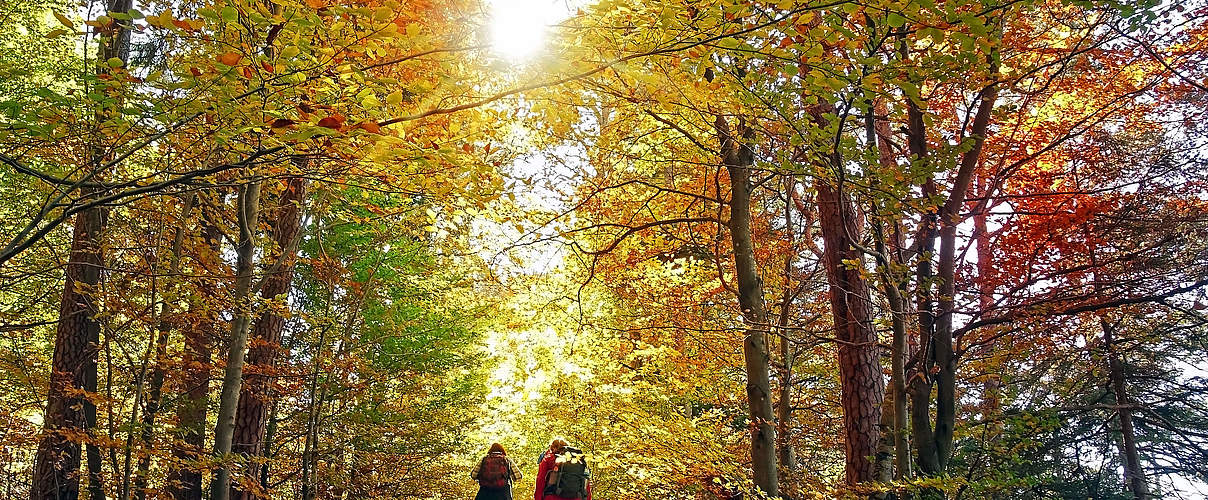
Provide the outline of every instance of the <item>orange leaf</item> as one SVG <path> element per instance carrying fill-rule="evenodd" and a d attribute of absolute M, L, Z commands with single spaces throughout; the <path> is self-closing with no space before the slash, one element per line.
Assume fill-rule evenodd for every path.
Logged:
<path fill-rule="evenodd" d="M 344 124 L 345 119 L 342 115 L 333 115 L 322 118 L 317 124 L 318 126 L 333 129 L 338 129 Z"/>
<path fill-rule="evenodd" d="M 247 79 L 252 79 L 254 75 L 253 71 L 250 67 L 244 66 L 242 69 L 242 75 Z"/>
<path fill-rule="evenodd" d="M 370 121 L 365 122 L 361 122 L 356 126 L 368 132 L 376 134 L 380 134 L 381 130 L 380 125 L 376 122 Z"/>
<path fill-rule="evenodd" d="M 306 5 L 312 8 L 317 9 L 324 8 L 326 4 L 325 0 L 305 0 Z"/>
<path fill-rule="evenodd" d="M 242 55 L 238 53 L 234 52 L 227 52 L 218 56 L 218 61 L 228 66 L 234 66 L 238 64 L 242 59 Z"/>
<path fill-rule="evenodd" d="M 195 77 L 199 77 L 202 75 L 202 71 L 195 67 L 190 67 L 190 73 Z"/>

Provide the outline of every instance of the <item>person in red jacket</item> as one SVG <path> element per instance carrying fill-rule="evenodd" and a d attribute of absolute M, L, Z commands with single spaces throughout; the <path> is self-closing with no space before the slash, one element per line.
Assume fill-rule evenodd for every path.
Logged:
<path fill-rule="evenodd" d="M 551 444 L 548 451 L 544 454 L 539 466 L 536 481 L 534 500 L 591 500 L 591 480 L 587 480 L 585 486 L 586 495 L 580 499 L 579 497 L 567 497 L 559 496 L 553 493 L 546 493 L 545 491 L 549 481 L 549 475 L 557 468 L 559 455 L 568 448 L 567 442 L 561 439 L 555 439 Z"/>

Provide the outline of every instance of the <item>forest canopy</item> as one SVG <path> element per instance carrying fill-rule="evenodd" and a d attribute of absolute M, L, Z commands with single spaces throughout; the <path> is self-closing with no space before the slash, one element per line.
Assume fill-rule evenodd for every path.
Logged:
<path fill-rule="evenodd" d="M 1208 484 L 1208 2 L 1146 0 L 6 0 L 0 9 L 0 217 L 0 497 L 37 499 L 461 499 L 475 497 L 488 448 L 499 443 L 519 473 L 510 494 L 541 498 L 551 440 L 564 439 L 586 458 L 592 495 L 599 499 L 1032 498 L 1202 498 Z"/>

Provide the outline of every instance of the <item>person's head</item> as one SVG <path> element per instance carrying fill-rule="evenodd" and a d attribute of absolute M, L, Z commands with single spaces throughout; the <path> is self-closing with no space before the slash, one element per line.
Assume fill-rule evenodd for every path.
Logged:
<path fill-rule="evenodd" d="M 502 445 L 498 443 L 493 443 L 488 451 L 491 453 L 497 453 L 506 455 L 506 452 Z"/>
<path fill-rule="evenodd" d="M 551 443 L 549 448 L 553 453 L 557 454 L 563 451 L 563 450 L 568 444 L 566 441 L 560 438 L 555 438 Z"/>

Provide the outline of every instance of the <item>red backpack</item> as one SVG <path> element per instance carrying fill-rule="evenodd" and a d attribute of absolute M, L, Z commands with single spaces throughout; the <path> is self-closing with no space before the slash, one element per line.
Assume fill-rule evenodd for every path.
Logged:
<path fill-rule="evenodd" d="M 478 479 L 481 486 L 491 488 L 505 488 L 509 483 L 510 475 L 510 471 L 507 459 L 503 454 L 492 453 L 483 458 L 479 472 Z"/>

